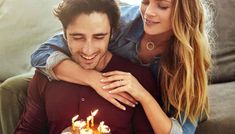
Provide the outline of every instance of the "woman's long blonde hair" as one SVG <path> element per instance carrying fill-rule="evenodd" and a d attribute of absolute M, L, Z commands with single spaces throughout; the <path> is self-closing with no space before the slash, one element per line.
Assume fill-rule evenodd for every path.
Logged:
<path fill-rule="evenodd" d="M 177 110 L 173 115 L 175 118 L 180 117 L 181 121 L 185 121 L 187 116 L 191 122 L 195 122 L 197 118 L 201 116 L 205 112 L 208 116 L 208 100 L 207 95 L 208 79 L 207 72 L 211 64 L 211 53 L 209 40 L 205 25 L 205 5 L 209 3 L 204 1 L 204 5 L 202 0 L 173 0 L 172 21 L 172 29 L 174 34 L 171 40 L 172 42 L 167 50 L 163 55 L 161 59 L 162 70 L 161 77 L 161 84 L 163 96 L 164 110 L 168 113 L 171 105 Z M 184 115 L 182 118 L 179 114 L 183 111 Z"/>

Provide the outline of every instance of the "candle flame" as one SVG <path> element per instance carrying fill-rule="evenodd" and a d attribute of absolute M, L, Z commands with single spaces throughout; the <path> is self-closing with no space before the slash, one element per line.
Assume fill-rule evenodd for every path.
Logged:
<path fill-rule="evenodd" d="M 98 127 L 98 131 L 101 133 L 110 133 L 111 131 L 111 129 L 106 125 L 104 125 L 104 121 L 100 122 L 100 123 Z"/>
<path fill-rule="evenodd" d="M 94 116 L 98 113 L 98 109 L 97 109 L 93 112 L 91 112 L 91 115 Z"/>
<path fill-rule="evenodd" d="M 87 119 L 87 121 L 90 121 L 92 118 L 92 116 L 88 116 Z"/>
<path fill-rule="evenodd" d="M 102 126 L 104 125 L 104 121 L 101 121 L 99 125 Z"/>
<path fill-rule="evenodd" d="M 84 121 L 75 121 L 74 126 L 80 128 L 80 129 L 86 126 L 86 122 Z"/>
<path fill-rule="evenodd" d="M 78 119 L 79 115 L 74 116 L 72 119 L 73 124 L 74 122 L 74 121 Z"/>

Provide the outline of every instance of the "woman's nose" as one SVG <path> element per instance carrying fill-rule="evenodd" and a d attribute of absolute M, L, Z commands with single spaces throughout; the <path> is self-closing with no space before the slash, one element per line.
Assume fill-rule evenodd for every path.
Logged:
<path fill-rule="evenodd" d="M 150 3 L 146 8 L 145 15 L 145 17 L 149 17 L 156 16 L 157 12 L 156 14 L 156 8 L 154 4 Z"/>

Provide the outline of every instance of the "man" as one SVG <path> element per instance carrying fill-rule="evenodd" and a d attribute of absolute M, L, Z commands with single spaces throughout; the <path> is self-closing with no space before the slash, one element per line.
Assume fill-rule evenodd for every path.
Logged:
<path fill-rule="evenodd" d="M 79 114 L 82 119 L 86 119 L 87 116 L 90 115 L 91 110 L 99 109 L 99 112 L 96 116 L 96 122 L 105 121 L 107 125 L 109 125 L 113 134 L 117 133 L 126 134 L 136 133 L 147 134 L 153 133 L 152 129 L 140 104 L 135 107 L 136 108 L 127 107 L 126 110 L 121 110 L 116 107 L 101 97 L 91 87 L 60 81 L 50 81 L 43 74 L 38 71 L 37 70 L 29 86 L 28 93 L 28 98 L 25 110 L 21 118 L 15 131 L 15 133 L 31 133 L 35 134 L 48 133 L 61 133 L 63 129 L 71 125 L 71 120 L 74 115 Z M 107 49 L 111 35 L 111 31 L 116 29 L 119 19 L 119 10 L 114 0 L 64 0 L 54 12 L 61 22 L 64 29 L 64 37 L 67 42 L 71 58 L 83 68 L 87 70 L 97 70 L 103 72 L 118 70 L 129 72 L 137 78 L 150 93 L 154 93 L 155 83 L 150 71 L 146 68 L 138 66 L 110 53 Z"/>

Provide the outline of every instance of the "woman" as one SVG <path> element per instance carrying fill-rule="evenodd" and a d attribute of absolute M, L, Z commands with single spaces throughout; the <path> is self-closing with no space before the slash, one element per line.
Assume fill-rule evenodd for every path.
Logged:
<path fill-rule="evenodd" d="M 61 34 L 54 37 L 43 45 L 41 48 L 32 55 L 32 65 L 38 68 L 46 65 L 46 69 L 53 78 L 67 81 L 75 83 L 90 85 L 103 97 L 120 108 L 125 109 L 118 101 L 131 105 L 136 102 L 126 94 L 129 93 L 137 101 L 141 103 L 152 126 L 155 132 L 160 134 L 169 133 L 194 133 L 199 119 L 203 112 L 207 112 L 207 71 L 210 65 L 210 49 L 205 29 L 204 11 L 202 1 L 198 0 L 142 0 L 140 8 L 135 6 L 129 6 L 121 8 L 121 21 L 119 31 L 114 34 L 109 47 L 111 51 L 132 61 L 150 67 L 159 82 L 159 88 L 161 88 L 162 98 L 162 104 L 154 99 L 139 83 L 132 75 L 127 72 L 116 71 L 102 73 L 88 70 L 84 70 L 78 65 L 74 63 L 64 53 L 55 50 L 62 48 L 65 52 L 68 48 L 64 48 L 64 41 Z M 83 58 L 91 60 L 95 55 L 91 54 Z M 121 95 L 117 98 L 113 98 L 112 93 Z M 102 88 L 106 90 L 99 90 Z"/>

